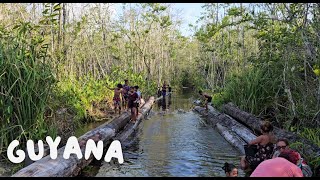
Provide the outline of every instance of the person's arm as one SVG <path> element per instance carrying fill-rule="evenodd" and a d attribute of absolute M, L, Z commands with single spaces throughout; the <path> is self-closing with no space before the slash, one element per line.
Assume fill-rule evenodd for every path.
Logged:
<path fill-rule="evenodd" d="M 252 145 L 261 143 L 263 138 L 264 137 L 260 136 L 258 137 L 250 142 L 249 141 L 249 145 Z"/>
<path fill-rule="evenodd" d="M 123 89 L 120 90 L 120 96 L 119 94 L 120 99 L 124 99 L 123 94 Z"/>
<path fill-rule="evenodd" d="M 276 150 L 273 154 L 272 159 L 273 159 L 279 156 L 280 153 L 279 150 Z"/>

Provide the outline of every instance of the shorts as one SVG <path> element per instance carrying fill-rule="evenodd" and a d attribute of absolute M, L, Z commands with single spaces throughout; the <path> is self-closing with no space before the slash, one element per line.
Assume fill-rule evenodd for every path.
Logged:
<path fill-rule="evenodd" d="M 121 101 L 120 97 L 115 97 L 113 98 L 114 106 L 120 106 L 121 102 Z"/>
<path fill-rule="evenodd" d="M 134 104 L 137 104 L 131 101 L 129 101 L 128 104 L 128 108 L 130 108 L 130 109 L 134 107 L 136 107 L 136 105 Z"/>
<path fill-rule="evenodd" d="M 162 91 L 162 95 L 165 96 L 166 96 L 166 91 Z"/>

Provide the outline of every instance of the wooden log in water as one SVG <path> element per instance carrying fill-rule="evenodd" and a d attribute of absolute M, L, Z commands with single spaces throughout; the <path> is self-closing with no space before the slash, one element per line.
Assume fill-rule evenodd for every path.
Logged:
<path fill-rule="evenodd" d="M 251 114 L 244 111 L 243 111 L 236 106 L 232 103 L 228 103 L 228 104 L 223 105 L 223 112 L 229 115 L 235 119 L 245 124 L 249 127 L 254 131 L 258 133 L 262 133 L 260 131 L 260 126 L 262 125 L 262 121 L 258 118 Z M 320 148 L 309 140 L 301 137 L 295 133 L 284 130 L 277 127 L 276 128 L 275 126 L 273 131 L 276 137 L 279 138 L 284 138 L 288 139 L 291 143 L 296 142 L 301 142 L 303 145 L 302 149 L 303 148 L 301 153 L 308 156 L 312 156 L 319 155 L 320 153 Z"/>
<path fill-rule="evenodd" d="M 243 149 L 243 144 L 245 144 L 245 142 L 238 137 L 240 136 L 238 136 L 232 131 L 228 128 L 224 126 L 219 123 L 217 123 L 216 126 L 217 128 L 219 133 L 230 143 L 243 154 L 245 154 L 244 147 Z"/>
<path fill-rule="evenodd" d="M 142 108 L 141 110 L 141 114 L 139 114 L 135 123 L 128 123 L 125 127 L 122 132 L 117 135 L 114 139 L 115 140 L 123 141 L 129 137 L 137 128 L 139 124 L 140 124 L 143 119 L 151 109 L 152 104 L 153 106 L 154 101 L 154 97 L 151 97 L 148 101 Z M 146 107 L 147 106 L 149 107 Z"/>
<path fill-rule="evenodd" d="M 72 154 L 69 159 L 64 159 L 63 154 L 65 147 L 64 145 L 62 148 L 58 149 L 58 156 L 54 161 L 49 155 L 20 170 L 12 176 L 15 177 L 62 177 L 75 176 L 79 174 L 79 172 L 93 160 L 93 156 L 92 153 L 90 157 L 87 161 L 84 157 L 79 160 L 76 155 Z M 83 156 L 85 151 L 85 144 L 88 139 L 92 139 L 96 142 L 102 140 L 105 147 L 112 141 L 116 134 L 118 132 L 127 124 L 130 118 L 130 114 L 128 112 L 124 112 L 118 117 L 113 120 L 109 123 L 106 123 L 86 133 L 78 138 L 79 143 Z M 141 108 L 142 114 L 146 114 L 151 107 L 154 101 L 152 96 L 147 103 Z"/>
<path fill-rule="evenodd" d="M 225 114 L 218 111 L 211 106 L 207 106 L 209 110 L 207 114 L 205 109 L 206 108 L 204 108 L 197 106 L 194 109 L 198 112 L 203 115 L 206 115 L 206 122 L 214 127 L 218 123 L 226 127 L 232 131 L 238 136 L 245 142 L 248 143 L 257 137 L 256 136 L 250 129 L 249 129 L 231 117 Z"/>

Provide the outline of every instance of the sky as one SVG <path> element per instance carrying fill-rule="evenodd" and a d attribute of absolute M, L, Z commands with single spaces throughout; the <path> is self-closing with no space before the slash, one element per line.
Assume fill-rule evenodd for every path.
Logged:
<path fill-rule="evenodd" d="M 201 14 L 202 10 L 201 6 L 205 5 L 203 4 L 205 3 L 171 3 L 173 8 L 177 10 L 181 10 L 182 17 L 181 34 L 185 36 L 189 36 L 193 34 L 193 33 L 189 27 L 188 25 L 190 24 L 194 24 L 194 26 L 196 22 L 199 18 Z M 120 11 L 121 9 L 122 4 L 120 2 L 119 4 L 115 4 L 115 11 Z"/>
<path fill-rule="evenodd" d="M 188 25 L 191 24 L 195 25 L 196 21 L 198 20 L 200 16 L 202 11 L 203 11 L 201 7 L 202 5 L 203 7 L 204 3 L 170 3 L 174 9 L 179 10 L 181 10 L 181 16 L 182 20 L 181 31 L 182 35 L 187 36 L 191 36 L 193 33 Z M 69 5 L 71 5 L 74 13 L 76 17 L 81 17 L 79 16 L 84 10 L 89 8 L 95 6 L 95 3 L 73 3 Z M 113 2 L 109 9 L 110 10 L 115 14 L 113 15 L 117 15 L 117 12 L 121 12 L 123 3 L 117 3 L 113 4 Z M 30 11 L 32 7 L 32 6 L 31 5 L 27 7 Z M 39 3 L 39 7 L 42 7 L 41 3 L 40 5 Z M 40 14 L 43 11 L 39 11 Z M 72 14 L 70 14 L 71 18 Z"/>
<path fill-rule="evenodd" d="M 183 24 L 181 28 L 181 34 L 185 36 L 192 35 L 192 32 L 188 26 L 190 24 L 194 24 L 194 26 L 196 22 L 200 17 L 202 10 L 201 6 L 205 5 L 202 3 L 174 3 L 174 7 L 178 9 L 181 9 L 184 13 L 183 20 Z"/>

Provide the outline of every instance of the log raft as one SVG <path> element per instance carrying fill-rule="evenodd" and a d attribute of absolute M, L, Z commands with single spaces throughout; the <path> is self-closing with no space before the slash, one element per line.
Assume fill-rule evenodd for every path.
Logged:
<path fill-rule="evenodd" d="M 58 149 L 58 154 L 57 158 L 53 160 L 49 155 L 20 170 L 16 173 L 11 176 L 14 177 L 60 177 L 77 176 L 84 167 L 90 164 L 93 159 L 92 153 L 90 157 L 87 161 L 84 157 L 79 160 L 75 154 L 71 154 L 70 159 L 64 159 L 63 154 L 65 147 L 64 145 L 62 148 Z M 83 155 L 85 151 L 85 143 L 88 139 L 92 139 L 96 142 L 102 140 L 105 148 L 113 139 L 128 123 L 130 119 L 130 115 L 129 112 L 123 112 L 122 114 L 114 119 L 109 123 L 105 123 L 98 127 L 86 133 L 80 137 L 78 139 L 82 153 Z M 154 102 L 154 97 L 150 97 L 150 99 L 143 105 L 141 109 L 141 113 L 138 117 L 137 122 L 132 127 L 136 127 L 143 117 L 148 113 L 152 106 Z M 122 137 L 124 138 L 128 137 L 123 135 Z"/>
<path fill-rule="evenodd" d="M 223 112 L 229 115 L 240 122 L 246 124 L 252 130 L 257 133 L 261 134 L 260 129 L 261 124 L 262 126 L 262 121 L 258 118 L 251 114 L 244 111 L 243 111 L 236 106 L 232 103 L 228 103 L 222 106 L 222 108 Z M 303 145 L 301 154 L 312 157 L 320 155 L 320 149 L 317 145 L 313 144 L 310 140 L 303 138 L 297 134 L 277 127 L 276 128 L 275 126 L 273 131 L 276 137 L 279 138 L 285 138 L 289 140 L 291 142 L 301 142 Z"/>

